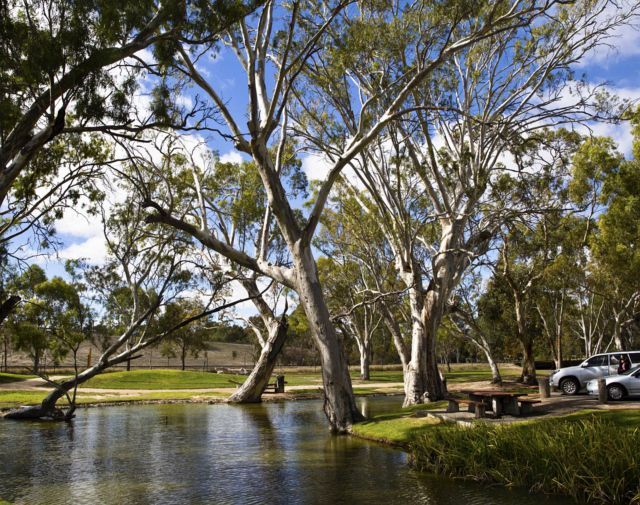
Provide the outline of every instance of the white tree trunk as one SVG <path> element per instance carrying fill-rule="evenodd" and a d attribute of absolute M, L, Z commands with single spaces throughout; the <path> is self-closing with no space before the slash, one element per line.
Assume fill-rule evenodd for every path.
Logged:
<path fill-rule="evenodd" d="M 361 414 L 356 407 L 348 365 L 340 342 L 327 307 L 318 278 L 316 265 L 310 247 L 299 247 L 299 242 L 292 252 L 295 268 L 300 302 L 306 314 L 312 334 L 320 355 L 323 374 L 324 393 L 325 397 L 324 408 L 332 431 L 343 433 L 348 432 L 352 424 L 363 419 Z"/>
<path fill-rule="evenodd" d="M 234 403 L 259 403 L 272 374 L 276 364 L 277 358 L 286 340 L 288 333 L 288 326 L 284 315 L 279 322 L 275 321 L 269 326 L 269 335 L 262 349 L 259 357 L 250 374 L 240 388 L 230 397 L 228 401 Z"/>

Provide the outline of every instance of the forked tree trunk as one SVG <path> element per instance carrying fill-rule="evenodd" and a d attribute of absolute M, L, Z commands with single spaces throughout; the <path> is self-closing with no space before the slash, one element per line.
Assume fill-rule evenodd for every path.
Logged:
<path fill-rule="evenodd" d="M 345 433 L 349 431 L 352 424 L 364 419 L 356 406 L 351 380 L 345 355 L 329 313 L 318 278 L 316 265 L 310 247 L 301 248 L 297 243 L 293 251 L 299 298 L 308 320 L 312 335 L 319 352 L 322 368 L 325 400 L 324 405 L 324 410 L 330 424 L 331 432 Z"/>
<path fill-rule="evenodd" d="M 444 312 L 444 307 L 440 297 L 435 290 L 431 290 L 426 294 L 422 314 L 422 323 L 425 329 L 427 352 L 426 376 L 427 380 L 426 385 L 426 393 L 428 401 L 436 401 L 444 399 L 446 395 L 445 387 L 438 368 L 436 347 L 437 339 L 437 331 L 441 323 Z"/>
<path fill-rule="evenodd" d="M 288 335 L 288 327 L 286 316 L 282 316 L 279 322 L 273 324 L 269 330 L 269 336 L 252 371 L 240 388 L 229 398 L 228 402 L 239 403 L 257 403 L 261 401 L 262 394 L 267 386 L 276 364 L 277 358 L 285 342 Z"/>
<path fill-rule="evenodd" d="M 445 397 L 445 392 L 438 367 L 436 348 L 436 332 L 442 318 L 443 308 L 439 306 L 437 294 L 432 289 L 423 298 L 411 288 L 410 293 L 410 300 L 412 323 L 412 338 L 411 357 L 404 376 L 405 406 L 439 400 Z"/>

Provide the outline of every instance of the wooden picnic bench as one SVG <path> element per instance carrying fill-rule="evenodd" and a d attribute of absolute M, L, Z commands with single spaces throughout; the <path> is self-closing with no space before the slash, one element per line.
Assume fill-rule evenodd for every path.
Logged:
<path fill-rule="evenodd" d="M 268 384 L 265 388 L 264 393 L 285 393 L 285 385 L 286 383 L 284 375 L 277 375 L 273 383 Z"/>
<path fill-rule="evenodd" d="M 475 414 L 475 418 L 481 418 L 485 417 L 486 409 L 486 404 L 482 401 L 477 401 L 466 399 L 461 399 L 451 397 L 447 399 L 449 403 L 448 402 L 447 412 L 450 413 L 460 412 L 460 405 L 467 405 L 468 412 L 471 412 Z"/>
<path fill-rule="evenodd" d="M 484 402 L 486 411 L 492 411 L 495 418 L 500 418 L 504 414 L 508 414 L 516 416 L 520 415 L 520 410 L 518 404 L 518 398 L 526 395 L 526 393 L 513 392 L 500 390 L 463 390 L 462 393 L 467 394 L 470 400 L 478 402 Z"/>
<path fill-rule="evenodd" d="M 518 398 L 518 400 L 520 415 L 526 415 L 531 413 L 533 409 L 534 404 L 542 403 L 541 400 L 533 398 Z"/>

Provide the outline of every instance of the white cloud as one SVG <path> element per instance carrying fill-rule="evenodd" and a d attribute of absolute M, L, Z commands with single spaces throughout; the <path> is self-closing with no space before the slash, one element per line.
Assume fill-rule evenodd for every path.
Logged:
<path fill-rule="evenodd" d="M 326 179 L 332 164 L 328 159 L 318 154 L 307 154 L 302 160 L 302 169 L 309 180 L 318 180 L 322 181 Z"/>
<path fill-rule="evenodd" d="M 224 154 L 220 156 L 219 161 L 222 163 L 228 163 L 239 164 L 243 162 L 243 158 L 242 157 L 238 152 L 234 151 L 230 151 L 230 152 Z"/>
<path fill-rule="evenodd" d="M 606 68 L 611 64 L 615 64 L 632 57 L 640 55 L 640 29 L 637 23 L 637 15 L 631 22 L 622 24 L 611 31 L 604 43 L 597 46 L 585 54 L 583 58 L 575 66 L 579 68 L 596 65 Z M 625 0 L 616 5 L 612 2 L 602 15 L 603 20 L 607 16 L 620 15 L 621 12 L 628 11 L 633 7 L 634 0 Z"/>
<path fill-rule="evenodd" d="M 55 226 L 58 233 L 66 234 L 72 237 L 83 238 L 90 238 L 98 235 L 102 237 L 102 229 L 101 218 L 98 216 L 88 216 L 75 211 L 74 209 L 67 209 L 64 213 L 63 218 L 57 221 Z"/>
<path fill-rule="evenodd" d="M 59 257 L 66 259 L 77 259 L 82 258 L 86 259 L 89 264 L 96 265 L 100 265 L 104 263 L 107 256 L 107 251 L 104 238 L 101 234 L 92 237 L 82 242 L 74 243 L 61 250 L 59 253 Z"/>

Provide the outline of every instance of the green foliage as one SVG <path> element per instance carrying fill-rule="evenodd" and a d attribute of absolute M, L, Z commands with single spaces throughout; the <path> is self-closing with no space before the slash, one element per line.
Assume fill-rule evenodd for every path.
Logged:
<path fill-rule="evenodd" d="M 78 285 L 68 283 L 59 277 L 48 280 L 43 270 L 38 265 L 32 265 L 14 280 L 15 287 L 25 301 L 11 318 L 8 329 L 13 337 L 13 344 L 16 349 L 27 352 L 34 362 L 34 368 L 37 373 L 40 360 L 45 351 L 49 351 L 56 362 L 63 358 L 70 351 L 77 352 L 79 346 L 88 336 L 92 321 L 90 309 L 81 302 Z"/>
<path fill-rule="evenodd" d="M 210 340 L 216 342 L 239 343 L 252 343 L 253 339 L 251 334 L 246 328 L 236 325 L 221 323 L 215 323 L 210 329 Z"/>
<path fill-rule="evenodd" d="M 555 419 L 523 425 L 492 426 L 481 424 L 472 428 L 456 427 L 427 431 L 412 446 L 416 466 L 423 470 L 513 486 L 525 486 L 533 492 L 568 494 L 581 503 L 621 504 L 638 503 L 640 499 L 640 471 L 633 448 L 640 442 L 640 432 L 636 421 L 616 422 L 609 419 L 622 414 L 611 413 L 559 420 Z"/>
<path fill-rule="evenodd" d="M 210 338 L 210 333 L 206 324 L 206 317 L 195 321 L 172 332 L 161 343 L 161 355 L 169 357 L 179 356 L 184 370 L 187 353 L 196 359 L 200 352 L 207 349 Z M 197 301 L 184 299 L 167 304 L 162 315 L 158 318 L 157 331 L 169 331 L 179 322 L 197 316 L 205 311 L 205 307 Z"/>

